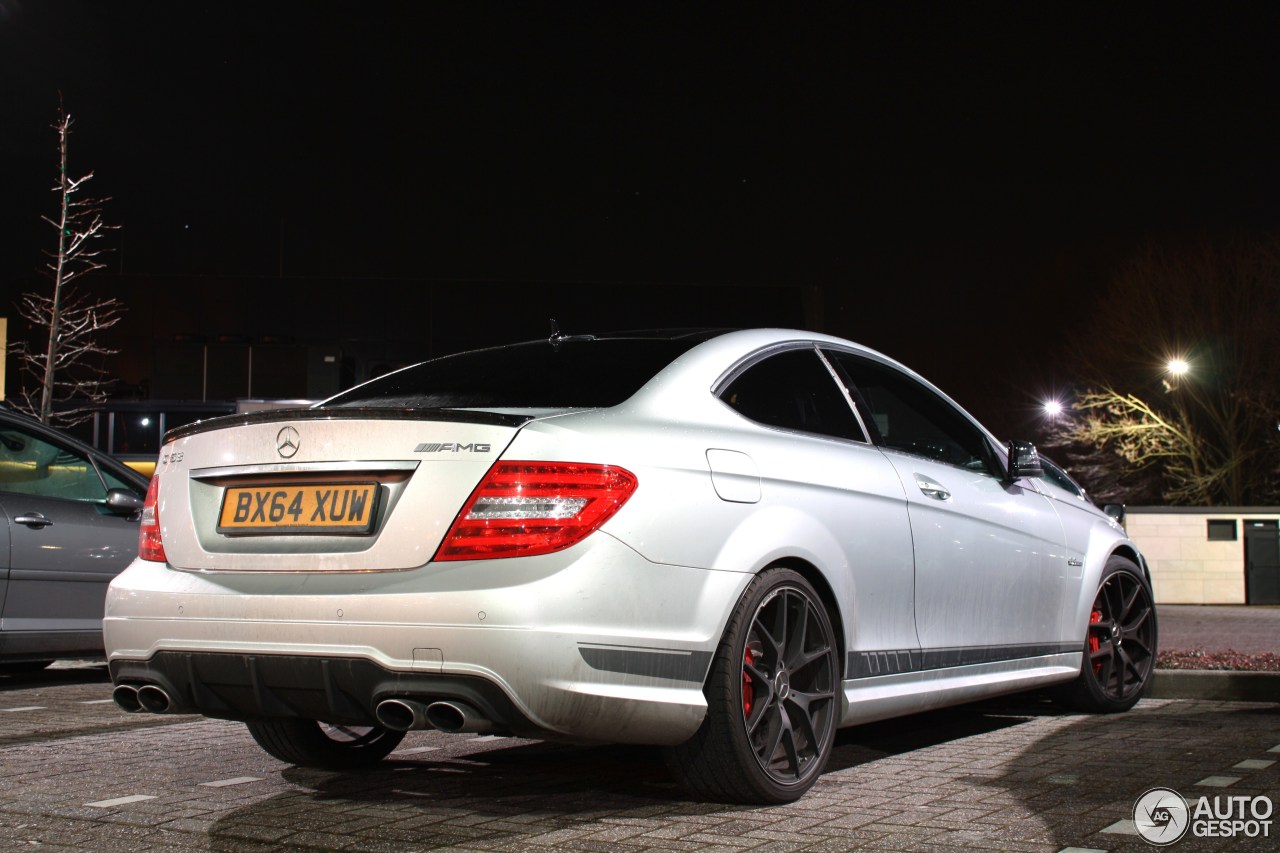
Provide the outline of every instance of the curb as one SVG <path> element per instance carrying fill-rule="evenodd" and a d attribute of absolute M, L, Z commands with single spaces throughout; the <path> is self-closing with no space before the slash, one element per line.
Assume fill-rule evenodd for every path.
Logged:
<path fill-rule="evenodd" d="M 1253 672 L 1198 670 L 1170 670 L 1156 669 L 1149 687 L 1143 695 L 1147 698 L 1178 699 L 1197 699 L 1266 702 L 1280 702 L 1280 672 Z"/>

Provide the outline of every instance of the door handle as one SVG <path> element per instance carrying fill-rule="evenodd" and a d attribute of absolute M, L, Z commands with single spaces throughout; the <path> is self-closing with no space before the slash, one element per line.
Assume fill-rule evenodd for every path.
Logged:
<path fill-rule="evenodd" d="M 951 493 L 943 486 L 921 475 L 917 474 L 915 476 L 917 486 L 926 497 L 941 501 L 948 501 L 951 497 Z"/>
<path fill-rule="evenodd" d="M 39 512 L 30 512 L 18 516 L 14 519 L 15 523 L 24 525 L 34 529 L 40 529 L 48 526 L 52 526 L 54 522 Z"/>

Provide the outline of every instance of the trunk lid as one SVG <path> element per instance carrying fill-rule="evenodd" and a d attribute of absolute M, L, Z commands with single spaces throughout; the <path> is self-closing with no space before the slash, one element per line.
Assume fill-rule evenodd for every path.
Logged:
<path fill-rule="evenodd" d="M 420 412 L 380 409 L 276 411 L 217 419 L 170 432 L 157 465 L 159 524 L 169 564 L 186 570 L 295 572 L 405 570 L 428 563 L 471 492 L 530 416 L 526 415 L 452 411 Z"/>

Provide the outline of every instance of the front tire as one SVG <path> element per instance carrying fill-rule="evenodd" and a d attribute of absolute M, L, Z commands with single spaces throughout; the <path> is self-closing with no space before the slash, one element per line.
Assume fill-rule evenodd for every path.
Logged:
<path fill-rule="evenodd" d="M 1091 610 L 1085 638 L 1084 657 L 1080 674 L 1059 693 L 1059 699 L 1072 709 L 1094 713 L 1111 713 L 1127 711 L 1137 703 L 1150 680 L 1154 668 L 1157 645 L 1157 627 L 1155 609 L 1149 584 L 1138 566 L 1124 557 L 1114 556 L 1107 563 Z"/>
<path fill-rule="evenodd" d="M 334 770 L 349 770 L 372 766 L 380 761 L 399 745 L 406 733 L 375 726 L 369 727 L 344 726 L 303 719 L 284 719 L 246 722 L 247 728 L 260 747 L 274 757 L 287 763 L 305 767 Z"/>
<path fill-rule="evenodd" d="M 839 715 L 837 645 L 829 617 L 820 596 L 803 576 L 784 567 L 764 571 L 750 583 L 736 606 L 715 657 L 704 691 L 708 704 L 707 718 L 691 740 L 666 750 L 667 763 L 680 778 L 686 790 L 698 798 L 737 803 L 785 803 L 797 800 L 815 783 L 829 759 Z"/>

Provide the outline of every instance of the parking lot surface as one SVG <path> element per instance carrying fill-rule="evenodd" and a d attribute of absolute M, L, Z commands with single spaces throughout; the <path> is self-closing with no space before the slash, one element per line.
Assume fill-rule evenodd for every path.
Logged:
<path fill-rule="evenodd" d="M 1271 653 L 1280 655 L 1280 606 L 1169 605 L 1165 604 L 1157 607 L 1160 633 L 1159 646 L 1161 650 L 1187 650 L 1198 649 L 1210 652 L 1233 651 L 1248 654 Z"/>
<path fill-rule="evenodd" d="M 352 850 L 619 851 L 657 850 L 784 851 L 907 850 L 1118 851 L 1153 850 L 1132 827 L 1134 802 L 1151 787 L 1171 787 L 1190 801 L 1203 795 L 1280 798 L 1280 704 L 1147 699 L 1129 714 L 1101 717 L 1062 713 L 1038 696 L 1018 697 L 841 731 L 829 769 L 810 794 L 791 806 L 752 807 L 690 802 L 670 779 L 656 750 L 631 747 L 572 747 L 519 739 L 415 731 L 381 767 L 354 774 L 289 768 L 258 750 L 241 724 L 184 716 L 128 715 L 113 706 L 103 664 L 63 665 L 35 676 L 0 676 L 0 850 L 181 851 Z M 1266 837 L 1184 838 L 1171 851 L 1280 850 L 1275 815 Z"/>

